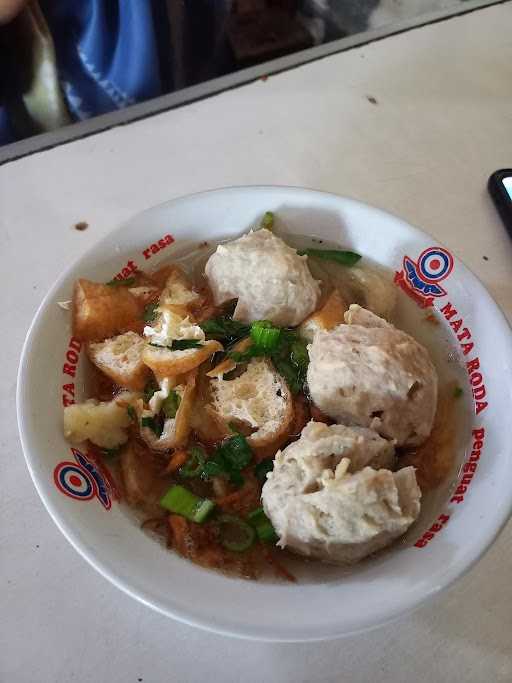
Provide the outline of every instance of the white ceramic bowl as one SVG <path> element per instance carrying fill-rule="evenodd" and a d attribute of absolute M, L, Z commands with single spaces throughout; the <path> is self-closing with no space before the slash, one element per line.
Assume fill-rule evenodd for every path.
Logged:
<path fill-rule="evenodd" d="M 349 199 L 304 189 L 268 187 L 243 187 L 218 190 L 181 198 L 143 212 L 108 235 L 61 276 L 41 304 L 26 339 L 19 370 L 17 404 L 20 435 L 28 467 L 39 494 L 58 527 L 89 563 L 125 592 L 168 616 L 218 632 L 246 638 L 288 641 L 324 639 L 365 630 L 391 620 L 412 609 L 457 579 L 486 551 L 510 515 L 512 500 L 512 447 L 510 409 L 512 403 L 511 332 L 500 310 L 471 272 L 447 251 L 429 249 L 438 246 L 433 238 L 390 215 Z M 79 345 L 70 340 L 69 315 L 56 304 L 70 298 L 74 280 L 80 276 L 105 282 L 131 262 L 150 270 L 196 242 L 238 235 L 256 223 L 266 209 L 275 211 L 286 231 L 332 240 L 372 258 L 398 272 L 399 306 L 412 329 L 420 330 L 425 302 L 440 311 L 439 346 L 447 343 L 457 350 L 449 359 L 458 370 L 467 401 L 468 419 L 458 438 L 459 460 L 466 463 L 459 477 L 466 476 L 451 494 L 445 490 L 425 503 L 425 511 L 404 542 L 351 572 L 307 564 L 298 584 L 254 582 L 229 578 L 194 565 L 169 551 L 141 530 L 128 509 L 116 502 L 104 478 L 65 441 L 62 434 L 62 402 L 83 395 Z M 479 401 L 470 401 L 473 389 Z"/>

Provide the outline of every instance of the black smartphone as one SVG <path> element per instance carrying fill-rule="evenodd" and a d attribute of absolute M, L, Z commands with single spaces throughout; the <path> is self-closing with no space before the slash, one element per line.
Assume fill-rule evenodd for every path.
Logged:
<path fill-rule="evenodd" d="M 488 188 L 489 192 L 510 236 L 512 237 L 512 169 L 503 169 L 495 171 L 489 178 L 488 183 Z"/>

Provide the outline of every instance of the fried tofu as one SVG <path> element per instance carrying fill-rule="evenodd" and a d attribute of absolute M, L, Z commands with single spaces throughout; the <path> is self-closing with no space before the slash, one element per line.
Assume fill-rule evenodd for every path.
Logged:
<path fill-rule="evenodd" d="M 212 369 L 205 375 L 210 378 L 216 378 L 221 377 L 236 368 L 237 362 L 228 357 L 223 360 Z M 251 337 L 247 337 L 240 340 L 233 346 L 232 351 L 239 352 L 245 351 L 251 346 L 252 342 Z"/>
<path fill-rule="evenodd" d="M 189 373 L 183 385 L 173 387 L 180 398 L 180 403 L 174 418 L 167 418 L 164 423 L 161 436 L 157 436 L 151 428 L 147 427 L 141 427 L 141 436 L 150 448 L 157 451 L 164 451 L 181 447 L 186 444 L 191 430 L 191 415 L 194 405 L 194 401 L 196 390 L 196 371 Z M 141 411 L 141 417 L 146 417 L 145 413 Z"/>
<path fill-rule="evenodd" d="M 286 382 L 267 359 L 258 358 L 250 361 L 245 372 L 238 377 L 229 381 L 220 378 L 211 380 L 211 389 L 213 400 L 213 409 L 224 422 L 238 421 L 249 426 L 254 431 L 246 439 L 254 450 L 263 449 L 275 452 L 283 440 L 287 438 L 294 419 L 294 402 L 290 391 Z"/>
<path fill-rule="evenodd" d="M 164 347 L 159 347 L 147 345 L 143 352 L 143 361 L 154 373 L 157 379 L 179 375 L 187 373 L 197 367 L 215 353 L 223 350 L 223 346 L 218 341 L 210 340 L 201 345 L 197 348 L 173 351 Z"/>
<path fill-rule="evenodd" d="M 87 352 L 90 359 L 103 373 L 109 377 L 119 386 L 135 391 L 142 391 L 150 374 L 150 370 L 143 362 L 142 355 L 145 344 L 144 338 L 134 332 L 128 332 L 101 342 L 87 344 Z"/>
<path fill-rule="evenodd" d="M 142 306 L 132 294 L 123 285 L 113 286 L 94 282 L 84 279 L 79 279 L 75 285 L 73 297 L 73 335 L 81 341 L 102 341 L 130 329 L 134 322 L 140 319 L 142 314 Z"/>

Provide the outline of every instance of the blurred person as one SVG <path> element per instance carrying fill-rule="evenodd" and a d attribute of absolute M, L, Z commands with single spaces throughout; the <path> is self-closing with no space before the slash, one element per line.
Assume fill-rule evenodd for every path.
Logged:
<path fill-rule="evenodd" d="M 167 21 L 161 21 L 164 2 L 140 0 L 51 0 L 38 2 L 34 0 L 0 0 L 0 145 L 36 133 L 55 129 L 72 122 L 121 108 L 162 93 L 161 69 L 157 43 L 158 35 L 166 39 Z"/>
<path fill-rule="evenodd" d="M 0 145 L 118 109 L 261 62 L 308 47 L 311 43 L 321 43 L 428 12 L 462 4 L 464 0 L 38 0 L 0 0 Z"/>

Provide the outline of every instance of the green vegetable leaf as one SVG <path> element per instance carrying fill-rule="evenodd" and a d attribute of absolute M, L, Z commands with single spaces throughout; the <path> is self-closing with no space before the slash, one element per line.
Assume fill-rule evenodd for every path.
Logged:
<path fill-rule="evenodd" d="M 145 404 L 149 403 L 150 399 L 151 399 L 155 392 L 159 390 L 159 386 L 153 378 L 144 387 L 143 397 Z"/>
<path fill-rule="evenodd" d="M 232 469 L 229 473 L 229 478 L 230 482 L 236 486 L 241 487 L 244 483 L 244 478 L 239 471 L 233 470 Z"/>
<path fill-rule="evenodd" d="M 279 539 L 270 521 L 266 515 L 263 508 L 259 507 L 248 514 L 247 519 L 248 522 L 255 530 L 259 540 L 265 542 L 270 542 L 274 543 Z"/>
<path fill-rule="evenodd" d="M 236 321 L 226 315 L 221 317 L 213 318 L 200 323 L 200 327 L 203 329 L 207 339 L 214 339 L 223 342 L 227 344 L 231 344 L 248 335 L 250 330 L 250 326 L 246 324 Z"/>
<path fill-rule="evenodd" d="M 186 339 L 181 340 L 173 340 L 170 345 L 162 345 L 153 343 L 149 343 L 150 346 L 157 348 L 164 349 L 168 349 L 174 351 L 185 350 L 199 348 L 202 346 L 200 342 L 196 340 Z"/>
<path fill-rule="evenodd" d="M 141 422 L 141 426 L 151 429 L 158 438 L 160 437 L 163 431 L 163 419 L 159 416 L 152 417 L 142 417 Z"/>
<path fill-rule="evenodd" d="M 307 370 L 309 362 L 309 356 L 307 350 L 307 343 L 293 330 L 283 330 L 283 341 L 279 346 L 277 350 L 271 354 L 272 361 L 276 369 L 285 379 L 292 393 L 296 394 L 303 390 L 306 379 Z"/>
<path fill-rule="evenodd" d="M 128 415 L 133 421 L 137 421 L 137 414 L 133 406 L 132 405 L 128 405 L 127 407 L 127 411 Z"/>
<path fill-rule="evenodd" d="M 299 394 L 303 387 L 303 383 L 302 379 L 299 375 L 296 368 L 287 360 L 278 356 L 272 356 L 272 361 L 277 371 L 286 381 L 291 391 L 294 395 Z"/>
<path fill-rule="evenodd" d="M 241 470 L 248 465 L 252 458 L 252 451 L 245 437 L 241 434 L 237 434 L 224 441 L 218 449 L 227 465 L 230 470 Z"/>
<path fill-rule="evenodd" d="M 154 302 L 146 305 L 144 309 L 143 316 L 143 320 L 147 323 L 153 322 L 157 316 L 156 310 L 158 307 L 158 302 Z"/>
<path fill-rule="evenodd" d="M 307 349 L 307 345 L 306 341 L 299 337 L 298 337 L 291 342 L 290 359 L 291 363 L 301 370 L 307 369 L 309 362 L 309 357 Z"/>
<path fill-rule="evenodd" d="M 121 286 L 125 286 L 129 287 L 134 285 L 136 281 L 136 277 L 127 277 L 129 278 L 119 279 L 112 279 L 112 280 L 105 283 L 109 286 L 116 287 Z"/>
<path fill-rule="evenodd" d="M 274 213 L 270 211 L 266 211 L 261 221 L 261 228 L 264 228 L 271 231 L 273 229 L 274 221 Z"/>
<path fill-rule="evenodd" d="M 197 340 L 182 339 L 184 340 L 173 340 L 171 345 L 169 348 L 174 351 L 181 350 L 185 350 L 199 348 L 202 346 Z"/>
<path fill-rule="evenodd" d="M 296 253 L 300 255 L 306 255 L 326 260 L 334 261 L 345 266 L 351 266 L 358 262 L 361 259 L 361 255 L 351 251 L 335 250 L 326 250 L 310 248 L 308 249 L 300 250 Z"/>
<path fill-rule="evenodd" d="M 264 350 L 259 348 L 254 344 L 244 351 L 240 352 L 238 351 L 229 351 L 226 356 L 238 363 L 243 362 L 247 362 L 252 358 L 261 356 L 268 355 Z"/>
<path fill-rule="evenodd" d="M 179 394 L 174 390 L 170 390 L 168 397 L 162 402 L 161 409 L 166 418 L 175 418 L 181 402 L 181 398 Z"/>
<path fill-rule="evenodd" d="M 457 386 L 454 390 L 453 394 L 454 398 L 458 398 L 462 397 L 464 392 L 463 391 L 460 387 Z"/>
<path fill-rule="evenodd" d="M 193 478 L 201 475 L 205 466 L 207 456 L 204 450 L 199 447 L 192 447 L 189 453 L 189 457 L 183 466 L 179 470 L 180 475 L 187 478 Z"/>
<path fill-rule="evenodd" d="M 222 476 L 226 474 L 226 468 L 224 464 L 218 457 L 214 456 L 205 463 L 200 476 L 202 479 L 207 480 L 213 477 L 218 476 Z"/>
<path fill-rule="evenodd" d="M 267 458 L 257 463 L 254 469 L 255 475 L 259 482 L 263 484 L 266 480 L 267 473 L 273 470 L 274 464 L 272 458 Z"/>

